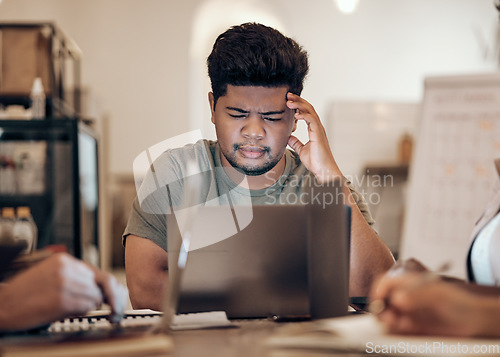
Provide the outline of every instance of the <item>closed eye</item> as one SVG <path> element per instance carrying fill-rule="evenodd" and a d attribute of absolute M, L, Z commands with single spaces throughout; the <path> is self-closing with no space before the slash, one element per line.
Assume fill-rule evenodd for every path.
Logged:
<path fill-rule="evenodd" d="M 274 121 L 279 121 L 283 118 L 279 117 L 278 118 L 274 117 L 265 117 L 262 119 L 269 121 L 276 122 Z"/>
<path fill-rule="evenodd" d="M 230 117 L 239 119 L 247 117 L 246 116 L 245 114 L 240 114 L 236 115 L 232 114 L 229 114 Z"/>

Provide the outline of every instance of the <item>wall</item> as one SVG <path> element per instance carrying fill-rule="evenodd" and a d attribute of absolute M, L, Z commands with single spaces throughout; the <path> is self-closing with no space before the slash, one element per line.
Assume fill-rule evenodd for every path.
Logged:
<path fill-rule="evenodd" d="M 0 20 L 52 20 L 79 45 L 83 52 L 82 71 L 82 83 L 89 88 L 92 100 L 97 102 L 102 114 L 109 117 L 109 168 L 112 174 L 132 172 L 132 162 L 136 155 L 149 146 L 169 136 L 185 132 L 189 127 L 186 112 L 188 105 L 187 73 L 191 15 L 198 1 L 126 0 L 4 0 L 0 6 Z"/>
<path fill-rule="evenodd" d="M 214 2 L 208 23 L 221 24 L 226 19 L 249 21 L 262 9 L 286 28 L 287 34 L 297 39 L 310 53 L 311 69 L 303 96 L 313 103 L 324 121 L 332 100 L 381 100 L 418 102 L 421 98 L 423 77 L 433 74 L 483 72 L 495 70 L 494 39 L 498 16 L 491 0 L 361 0 L 358 11 L 351 15 L 341 15 L 331 0 L 317 0 L 306 3 L 300 0 L 234 0 Z M 102 113 L 109 117 L 109 169 L 111 173 L 130 173 L 134 157 L 154 143 L 194 128 L 208 112 L 206 94 L 192 88 L 200 80 L 190 77 L 190 67 L 197 77 L 206 73 L 201 71 L 203 56 L 194 61 L 189 55 L 195 16 L 202 3 L 205 7 L 209 0 L 3 0 L 0 6 L 0 20 L 54 20 L 83 50 L 83 83 L 90 90 Z M 240 6 L 229 7 L 229 3 L 237 3 L 254 10 L 242 15 Z M 190 92 L 203 97 L 197 101 L 191 99 Z"/>

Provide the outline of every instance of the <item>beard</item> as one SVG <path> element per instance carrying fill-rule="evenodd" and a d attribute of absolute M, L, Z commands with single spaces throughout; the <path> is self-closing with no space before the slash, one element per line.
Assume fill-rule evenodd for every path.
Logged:
<path fill-rule="evenodd" d="M 242 173 L 248 176 L 257 176 L 262 175 L 266 173 L 276 166 L 281 159 L 281 155 L 275 156 L 270 155 L 271 147 L 263 147 L 264 155 L 267 159 L 265 162 L 259 165 L 241 164 L 243 163 L 238 162 L 237 153 L 240 147 L 246 144 L 234 144 L 232 152 L 226 152 L 221 148 L 222 153 L 233 168 Z"/>

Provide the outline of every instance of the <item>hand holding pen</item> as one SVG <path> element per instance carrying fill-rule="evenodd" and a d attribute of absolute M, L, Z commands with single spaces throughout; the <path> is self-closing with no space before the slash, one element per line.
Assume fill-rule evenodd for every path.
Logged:
<path fill-rule="evenodd" d="M 493 304 L 498 305 L 498 301 L 493 299 L 480 296 L 463 287 L 464 283 L 460 284 L 444 280 L 437 274 L 425 269 L 411 270 L 395 266 L 395 271 L 390 271 L 376 282 L 372 288 L 370 309 L 384 326 L 388 333 L 441 335 L 456 336 L 484 336 L 489 334 L 484 323 L 486 319 L 484 307 Z"/>

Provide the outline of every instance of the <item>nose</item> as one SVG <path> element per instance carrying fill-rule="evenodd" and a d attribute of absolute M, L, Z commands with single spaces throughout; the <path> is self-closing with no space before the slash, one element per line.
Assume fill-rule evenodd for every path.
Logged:
<path fill-rule="evenodd" d="M 265 130 L 263 126 L 263 120 L 259 116 L 255 115 L 251 115 L 245 119 L 244 124 L 241 131 L 243 137 L 247 138 L 256 139 L 262 139 L 265 135 Z"/>

